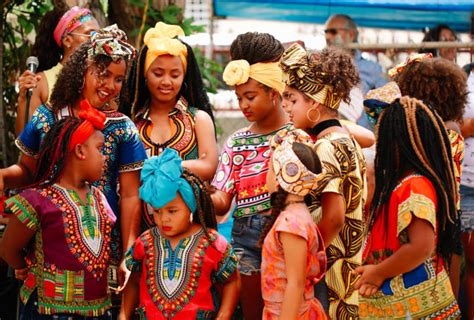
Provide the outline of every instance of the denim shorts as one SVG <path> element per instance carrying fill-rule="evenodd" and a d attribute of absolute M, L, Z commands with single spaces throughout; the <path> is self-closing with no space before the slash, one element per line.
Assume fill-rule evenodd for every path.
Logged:
<path fill-rule="evenodd" d="M 462 185 L 460 186 L 461 200 L 461 208 L 462 212 L 460 217 L 461 231 L 464 232 L 471 232 L 474 228 L 474 188 L 469 187 Z"/>
<path fill-rule="evenodd" d="M 247 217 L 239 218 L 235 218 L 232 230 L 232 245 L 237 256 L 238 256 L 239 260 L 238 268 L 240 273 L 244 275 L 251 275 L 255 273 L 259 273 L 261 269 L 262 253 L 261 247 L 258 247 L 258 243 L 260 238 L 261 233 L 271 216 L 267 215 L 258 214 Z"/>

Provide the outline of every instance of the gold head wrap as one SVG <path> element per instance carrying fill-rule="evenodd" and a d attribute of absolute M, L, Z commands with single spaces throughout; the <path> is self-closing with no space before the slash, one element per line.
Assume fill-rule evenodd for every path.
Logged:
<path fill-rule="evenodd" d="M 224 71 L 223 78 L 227 85 L 232 86 L 240 85 L 246 83 L 250 77 L 251 78 L 267 86 L 276 90 L 282 95 L 285 88 L 283 80 L 283 75 L 281 70 L 279 67 L 277 62 L 262 63 L 258 63 L 251 65 L 245 60 L 235 60 L 230 62 L 229 62 Z"/>
<path fill-rule="evenodd" d="M 334 110 L 338 110 L 342 98 L 334 91 L 332 86 L 324 83 L 325 74 L 314 72 L 310 66 L 310 54 L 303 48 L 299 44 L 295 43 L 285 51 L 280 61 L 280 66 L 285 75 L 285 81 L 288 86 L 294 87 L 319 103 L 324 105 Z"/>
<path fill-rule="evenodd" d="M 145 61 L 145 66 L 144 71 L 146 72 L 156 58 L 162 55 L 167 55 L 178 56 L 181 60 L 186 71 L 187 65 L 187 49 L 185 45 L 175 37 L 185 35 L 181 27 L 174 25 L 169 25 L 159 21 L 154 28 L 150 28 L 146 33 L 144 37 L 144 42 L 148 48 Z"/>
<path fill-rule="evenodd" d="M 293 143 L 297 142 L 305 144 L 312 147 L 312 141 L 309 135 L 301 130 L 297 129 L 292 131 L 285 130 L 281 130 L 272 138 L 271 147 L 273 150 L 272 163 L 276 178 L 281 188 L 289 193 L 301 196 L 305 196 L 316 187 L 323 176 L 324 173 L 316 174 L 309 170 L 299 159 L 292 149 Z"/>
<path fill-rule="evenodd" d="M 404 62 L 400 63 L 394 67 L 389 70 L 388 73 L 391 78 L 393 78 L 400 73 L 408 66 L 418 62 L 420 62 L 426 59 L 430 59 L 433 57 L 431 53 L 417 53 L 409 56 Z"/>

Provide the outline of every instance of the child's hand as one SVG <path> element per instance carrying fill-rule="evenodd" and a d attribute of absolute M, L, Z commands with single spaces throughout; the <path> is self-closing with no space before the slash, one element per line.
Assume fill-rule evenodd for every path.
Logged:
<path fill-rule="evenodd" d="M 123 290 L 127 284 L 128 281 L 131 274 L 131 273 L 130 269 L 129 271 L 125 264 L 125 259 L 123 259 L 123 260 L 119 267 L 118 273 L 119 287 L 113 289 L 115 292 L 116 293 L 123 291 Z"/>
<path fill-rule="evenodd" d="M 359 291 L 360 294 L 365 297 L 369 297 L 375 294 L 379 289 L 377 286 L 370 284 L 364 284 L 360 286 Z"/>
<path fill-rule="evenodd" d="M 365 265 L 363 266 L 357 267 L 353 272 L 353 274 L 358 275 L 360 275 L 360 277 L 356 283 L 355 285 L 355 289 L 359 289 L 362 285 L 366 285 L 368 284 L 376 287 L 379 288 L 382 284 L 385 279 L 380 273 L 378 270 L 376 265 Z"/>

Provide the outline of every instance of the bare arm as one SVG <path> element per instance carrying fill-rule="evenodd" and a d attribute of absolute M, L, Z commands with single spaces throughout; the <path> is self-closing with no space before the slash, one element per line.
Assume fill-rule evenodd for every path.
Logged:
<path fill-rule="evenodd" d="M 12 268 L 17 269 L 22 269 L 26 267 L 26 264 L 22 250 L 27 246 L 29 242 L 34 235 L 35 231 L 28 228 L 18 220 L 16 216 L 11 218 L 8 224 L 0 245 L 0 255 Z"/>
<path fill-rule="evenodd" d="M 375 265 L 367 265 L 356 268 L 355 273 L 362 275 L 356 284 L 357 289 L 365 284 L 369 284 L 380 287 L 385 280 L 410 271 L 416 268 L 432 255 L 435 248 L 435 233 L 431 224 L 425 220 L 414 217 L 407 229 L 409 242 L 404 244 L 391 256 L 379 264 Z"/>
<path fill-rule="evenodd" d="M 359 125 L 346 122 L 344 122 L 344 126 L 359 144 L 362 148 L 368 148 L 375 144 L 375 136 L 373 132 Z"/>
<path fill-rule="evenodd" d="M 30 101 L 29 114 L 28 121 L 31 117 L 31 116 L 38 106 L 46 102 L 48 98 L 48 84 L 45 76 L 43 72 L 36 75 L 27 70 L 19 77 L 20 90 L 18 98 L 17 119 L 16 117 L 15 130 L 16 136 L 18 136 L 24 128 L 25 124 L 26 97 L 26 93 L 28 89 L 33 88 L 31 99 Z"/>
<path fill-rule="evenodd" d="M 123 320 L 130 319 L 133 313 L 139 302 L 139 288 L 140 272 L 132 272 L 130 277 L 124 290 L 123 293 L 122 303 L 119 318 L 119 320 Z M 146 272 L 144 269 L 142 272 Z"/>
<path fill-rule="evenodd" d="M 319 223 L 318 222 L 318 227 L 321 233 L 323 240 L 326 245 L 326 247 L 330 245 L 332 241 L 336 238 L 344 223 L 345 217 L 345 208 L 344 199 L 342 195 L 336 193 L 330 192 L 324 192 L 321 197 L 322 213 L 322 217 Z"/>
<path fill-rule="evenodd" d="M 140 178 L 140 171 L 132 171 L 130 172 L 124 172 L 119 174 L 120 190 L 120 211 L 121 227 L 123 250 L 125 253 L 132 246 L 139 234 L 141 215 L 141 208 L 139 196 Z"/>
<path fill-rule="evenodd" d="M 27 185 L 32 182 L 33 176 L 36 169 L 36 159 L 33 158 L 24 154 L 22 154 L 19 159 L 18 163 L 6 168 L 0 169 L 0 195 L 3 194 L 5 188 L 9 188 L 8 189 L 20 187 Z"/>
<path fill-rule="evenodd" d="M 217 315 L 216 320 L 226 320 L 231 318 L 236 307 L 237 303 L 239 299 L 241 283 L 240 282 L 240 275 L 237 269 L 236 269 L 233 275 L 225 283 L 223 289 L 221 304 L 219 311 Z"/>
<path fill-rule="evenodd" d="M 462 136 L 465 138 L 470 137 L 474 135 L 474 118 L 465 118 L 464 120 L 463 118 L 463 123 L 461 127 Z"/>
<path fill-rule="evenodd" d="M 183 161 L 183 166 L 199 176 L 204 180 L 209 180 L 213 178 L 217 167 L 218 161 L 217 146 L 215 136 L 214 125 L 210 116 L 205 111 L 197 111 L 195 118 L 196 123 L 195 128 L 197 139 L 199 159 L 193 160 L 187 160 Z"/>
<path fill-rule="evenodd" d="M 215 209 L 216 215 L 221 216 L 226 214 L 230 208 L 230 207 L 232 203 L 233 195 L 230 194 L 219 190 L 215 190 L 211 195 L 211 198 Z"/>
<path fill-rule="evenodd" d="M 280 319 L 297 319 L 299 310 L 304 298 L 304 292 L 306 277 L 307 245 L 305 239 L 302 238 L 296 235 L 284 232 L 280 232 L 279 237 L 283 247 L 287 280 L 281 312 Z"/>

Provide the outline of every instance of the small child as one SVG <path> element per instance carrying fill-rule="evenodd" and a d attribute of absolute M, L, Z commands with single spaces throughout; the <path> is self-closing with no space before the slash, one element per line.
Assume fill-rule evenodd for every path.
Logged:
<path fill-rule="evenodd" d="M 101 151 L 104 143 L 104 137 L 101 131 L 104 127 L 105 115 L 92 107 L 79 113 L 79 118 L 67 117 L 54 124 L 44 138 L 39 155 L 34 184 L 25 189 L 17 195 L 7 200 L 7 207 L 13 214 L 1 243 L 1 255 L 13 269 L 26 269 L 26 278 L 20 292 L 21 305 L 20 319 L 112 319 L 110 296 L 107 286 L 107 270 L 110 253 L 110 239 L 111 231 L 116 219 L 103 193 L 91 185 L 101 177 L 104 157 Z M 26 248 L 26 256 L 22 253 Z"/>
<path fill-rule="evenodd" d="M 271 158 L 267 179 L 268 190 L 272 193 L 272 218 L 263 231 L 261 241 L 265 238 L 262 251 L 262 292 L 265 305 L 263 313 L 263 319 L 326 319 L 326 315 L 322 306 L 314 296 L 314 285 L 322 279 L 326 270 L 326 254 L 322 238 L 305 202 L 305 198 L 321 179 L 321 165 L 318 157 L 308 144 L 311 139 L 307 134 L 300 130 L 289 132 L 282 130 L 273 138 L 272 143 L 273 154 Z"/>
<path fill-rule="evenodd" d="M 139 296 L 139 307 L 137 311 L 143 319 L 230 319 L 237 303 L 240 289 L 240 283 L 237 268 L 237 259 L 230 244 L 215 230 L 217 225 L 212 203 L 201 180 L 189 171 L 182 168 L 182 161 L 175 149 L 166 148 L 160 156 L 146 159 L 141 175 L 140 198 L 154 208 L 153 218 L 156 225 L 143 233 L 128 252 L 125 257 L 127 268 L 133 272 L 124 292 L 124 305 L 122 317 L 128 319 L 136 306 Z M 222 296 L 219 309 L 214 306 L 213 290 L 215 283 L 222 284 Z"/>

